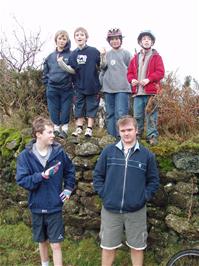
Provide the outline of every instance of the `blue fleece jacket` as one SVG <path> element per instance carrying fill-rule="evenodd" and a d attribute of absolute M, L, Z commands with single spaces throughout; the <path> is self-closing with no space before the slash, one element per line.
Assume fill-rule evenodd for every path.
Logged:
<path fill-rule="evenodd" d="M 133 212 L 142 208 L 148 200 L 150 200 L 158 188 L 159 186 L 159 177 L 154 154 L 137 142 L 134 148 L 133 147 L 125 157 L 121 140 L 118 144 L 109 144 L 102 152 L 97 162 L 94 172 L 93 182 L 95 191 L 97 192 L 102 199 L 104 207 L 111 212 L 120 212 L 118 213 Z"/>
<path fill-rule="evenodd" d="M 60 67 L 57 62 L 57 57 L 63 57 L 64 62 L 68 65 L 68 60 L 71 53 L 70 49 L 71 45 L 71 41 L 68 41 L 63 51 L 59 52 L 56 50 L 47 57 L 44 62 L 43 69 L 43 74 L 42 78 L 43 82 L 46 87 L 51 87 L 59 89 L 71 89 L 72 87 L 72 75 L 67 72 Z"/>
<path fill-rule="evenodd" d="M 99 74 L 98 72 L 100 64 L 100 53 L 96 48 L 92 47 L 86 45 L 83 49 L 76 48 L 72 53 L 69 59 L 69 64 L 75 71 L 76 72 L 75 77 L 75 89 L 86 95 L 90 95 L 98 93 L 101 87 L 100 85 L 99 78 Z"/>
<path fill-rule="evenodd" d="M 72 191 L 75 185 L 75 170 L 73 164 L 59 144 L 55 142 L 52 146 L 52 151 L 50 156 L 46 164 L 45 169 L 42 165 L 32 151 L 32 148 L 34 141 L 31 141 L 26 147 L 19 155 L 17 159 L 17 163 L 16 180 L 17 184 L 29 191 L 29 207 L 32 213 L 53 213 L 61 210 L 63 204 L 59 196 L 63 189 L 68 189 Z M 42 176 L 42 172 L 60 161 L 61 163 L 58 172 L 48 179 L 44 179 Z"/>

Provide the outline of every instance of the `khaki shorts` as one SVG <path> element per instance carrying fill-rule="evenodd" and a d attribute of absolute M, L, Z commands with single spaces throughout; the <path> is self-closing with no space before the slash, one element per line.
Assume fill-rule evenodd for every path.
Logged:
<path fill-rule="evenodd" d="M 126 243 L 129 247 L 134 249 L 141 250 L 145 249 L 147 245 L 146 241 L 148 235 L 147 231 L 146 216 L 146 206 L 141 209 L 135 212 L 129 213 L 115 213 L 107 211 L 104 207 L 102 207 L 101 214 L 101 227 L 100 232 L 101 244 L 101 248 L 112 250 L 117 248 L 121 246 L 125 231 Z"/>

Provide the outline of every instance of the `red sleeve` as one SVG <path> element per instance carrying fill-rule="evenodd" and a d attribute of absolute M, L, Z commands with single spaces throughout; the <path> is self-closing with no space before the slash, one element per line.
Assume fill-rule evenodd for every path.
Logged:
<path fill-rule="evenodd" d="M 156 82 L 161 80 L 162 79 L 163 79 L 165 72 L 163 61 L 161 57 L 161 56 L 158 55 L 155 59 L 154 57 L 154 63 L 153 70 L 148 72 L 150 72 L 149 76 L 148 74 L 148 80 L 149 78 L 150 82 L 154 82 L 154 81 Z"/>
<path fill-rule="evenodd" d="M 128 65 L 127 78 L 129 82 L 130 84 L 132 80 L 133 79 L 137 79 L 137 70 L 136 63 L 136 59 L 134 56 L 133 58 L 130 62 L 129 67 Z"/>

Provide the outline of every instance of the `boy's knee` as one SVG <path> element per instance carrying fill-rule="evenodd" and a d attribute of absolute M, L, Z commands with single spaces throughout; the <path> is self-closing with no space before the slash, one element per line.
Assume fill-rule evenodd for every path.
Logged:
<path fill-rule="evenodd" d="M 50 243 L 51 247 L 53 251 L 56 251 L 61 249 L 61 243 Z"/>

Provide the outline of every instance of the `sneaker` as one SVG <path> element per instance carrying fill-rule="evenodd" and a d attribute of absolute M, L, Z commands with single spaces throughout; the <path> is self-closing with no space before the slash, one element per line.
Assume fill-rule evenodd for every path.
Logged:
<path fill-rule="evenodd" d="M 62 130 L 59 134 L 59 137 L 63 139 L 65 139 L 67 136 L 67 132 Z"/>
<path fill-rule="evenodd" d="M 154 146 L 158 144 L 158 141 L 156 137 L 154 136 L 152 136 L 149 140 L 149 144 L 152 146 Z"/>
<path fill-rule="evenodd" d="M 65 124 L 61 126 L 61 130 L 67 134 L 68 130 L 68 124 Z"/>
<path fill-rule="evenodd" d="M 71 135 L 76 137 L 82 133 L 83 129 L 81 127 L 77 127 L 76 130 L 72 133 L 73 134 Z"/>
<path fill-rule="evenodd" d="M 54 130 L 54 133 L 55 137 L 59 137 L 60 133 L 60 131 L 56 130 Z"/>
<path fill-rule="evenodd" d="M 85 137 L 92 137 L 92 129 L 91 128 L 87 128 L 85 132 Z"/>

